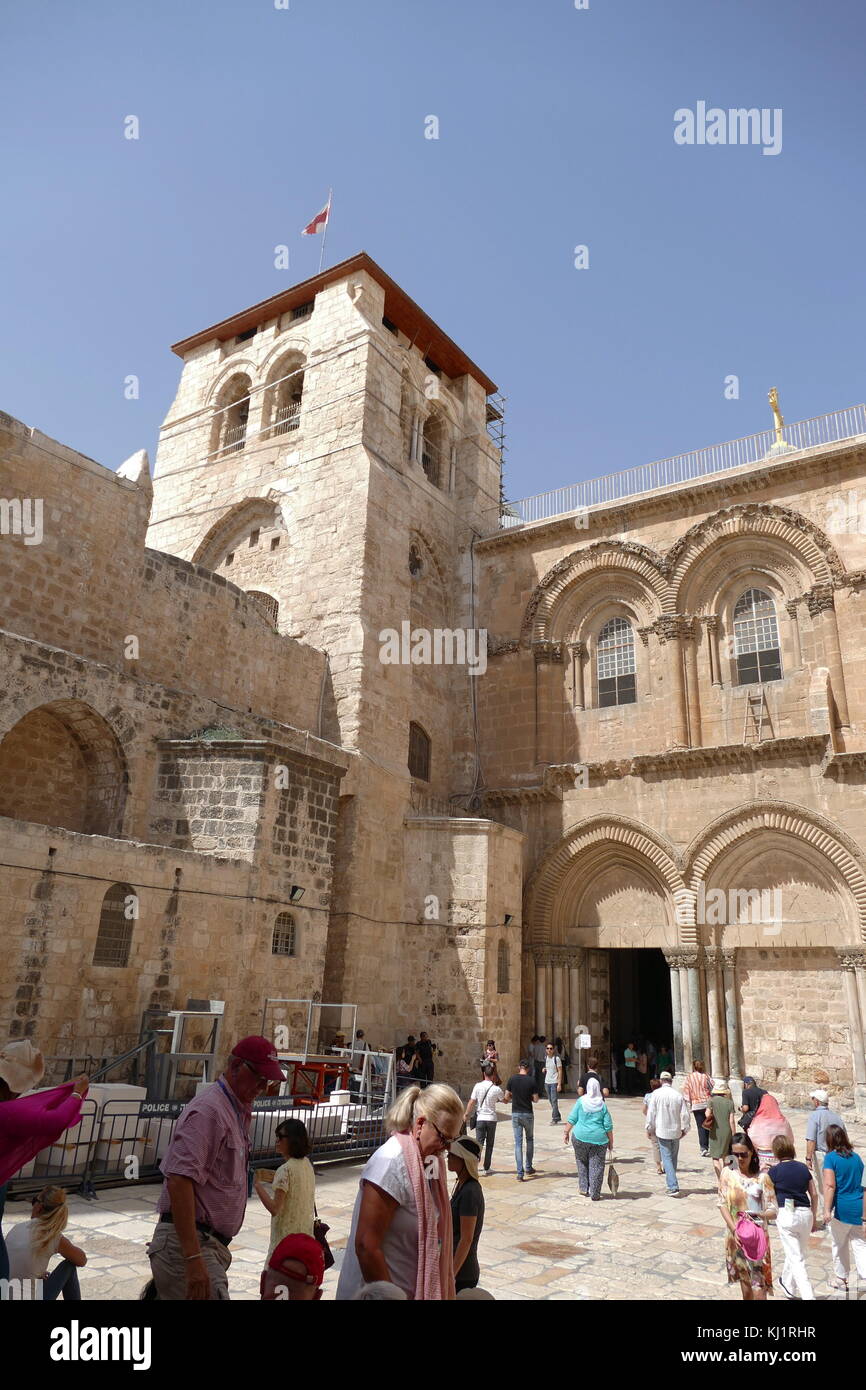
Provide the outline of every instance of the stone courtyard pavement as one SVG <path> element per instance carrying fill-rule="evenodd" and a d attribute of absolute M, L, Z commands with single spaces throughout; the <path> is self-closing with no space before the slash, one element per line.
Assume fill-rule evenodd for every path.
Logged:
<path fill-rule="evenodd" d="M 482 1180 L 487 1210 L 479 1252 L 483 1285 L 499 1299 L 559 1300 L 616 1299 L 739 1300 L 739 1293 L 725 1283 L 722 1220 L 717 1208 L 711 1161 L 700 1159 L 694 1127 L 680 1146 L 680 1198 L 667 1197 L 663 1178 L 657 1176 L 644 1131 L 640 1101 L 614 1098 L 609 1102 L 614 1121 L 616 1166 L 620 1179 L 619 1196 L 614 1200 L 605 1186 L 603 1200 L 594 1204 L 578 1194 L 572 1149 L 562 1143 L 563 1127 L 551 1127 L 547 1101 L 536 1104 L 536 1176 L 518 1184 L 515 1178 L 510 1121 L 499 1126 L 491 1176 Z M 85 1248 L 89 1261 L 80 1278 L 84 1299 L 136 1299 L 150 1274 L 145 1248 L 153 1228 L 157 1185 L 102 1189 L 96 1202 L 71 1196 L 68 1237 Z M 326 1273 L 324 1299 L 333 1299 L 362 1164 L 325 1166 L 317 1171 L 318 1214 L 328 1223 L 338 1267 Z M 229 1282 L 233 1299 L 257 1299 L 260 1273 L 268 1243 L 269 1216 L 255 1196 L 249 1202 L 246 1224 L 234 1243 Z M 827 1285 L 830 1264 L 829 1235 L 812 1236 L 808 1268 L 818 1299 L 832 1298 Z M 789 1113 L 800 1157 L 805 1154 L 805 1112 Z M 785 1299 L 777 1280 L 782 1266 L 778 1236 L 773 1232 L 772 1243 L 776 1299 Z M 6 1206 L 6 1224 L 27 1218 L 27 1203 L 11 1201 Z M 849 1132 L 862 1153 L 866 1142 L 866 1127 L 852 1125 Z M 857 1279 L 852 1273 L 850 1299 L 857 1297 Z M 573 1103 L 565 1096 L 561 1107 L 564 1118 Z"/>

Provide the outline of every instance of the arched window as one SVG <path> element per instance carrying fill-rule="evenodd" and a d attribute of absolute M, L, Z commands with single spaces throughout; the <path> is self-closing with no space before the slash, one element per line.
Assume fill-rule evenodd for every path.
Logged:
<path fill-rule="evenodd" d="M 599 633 L 596 652 L 597 662 L 598 706 L 602 707 L 632 703 L 636 701 L 634 634 L 630 623 L 622 617 L 615 617 L 606 622 Z"/>
<path fill-rule="evenodd" d="M 762 683 L 782 679 L 781 656 L 775 606 L 771 595 L 761 589 L 751 588 L 738 599 L 733 612 L 734 644 L 739 684 Z"/>
<path fill-rule="evenodd" d="M 304 358 L 298 353 L 291 353 L 280 360 L 272 375 L 273 385 L 269 388 L 266 406 L 266 417 L 270 423 L 270 437 L 272 438 L 295 431 L 299 428 L 305 375 L 304 370 L 305 365 Z"/>
<path fill-rule="evenodd" d="M 440 489 L 447 488 L 448 480 L 448 461 L 445 455 L 445 433 L 442 417 L 434 411 L 423 421 L 420 450 L 422 467 L 429 481 Z"/>
<path fill-rule="evenodd" d="M 296 952 L 296 929 L 294 917 L 289 912 L 281 912 L 276 917 L 272 941 L 272 954 L 283 956 L 294 956 Z"/>
<path fill-rule="evenodd" d="M 245 374 L 237 374 L 228 381 L 220 393 L 217 409 L 217 433 L 214 451 L 220 456 L 240 451 L 244 448 L 250 405 L 251 381 Z"/>
<path fill-rule="evenodd" d="M 96 966 L 123 967 L 128 966 L 134 923 L 138 916 L 138 896 L 129 884 L 114 884 L 106 893 L 103 900 L 97 937 L 92 964 Z"/>
<path fill-rule="evenodd" d="M 261 591 L 253 590 L 247 590 L 247 596 L 253 599 L 275 629 L 277 629 L 279 608 L 279 602 L 270 595 Z"/>
<path fill-rule="evenodd" d="M 430 764 L 431 742 L 429 737 L 421 726 L 413 722 L 409 727 L 409 746 L 408 765 L 411 776 L 426 781 L 430 781 Z"/>
<path fill-rule="evenodd" d="M 497 966 L 497 993 L 506 994 L 510 992 L 509 977 L 509 960 L 508 947 L 506 941 L 500 941 L 498 945 Z"/>

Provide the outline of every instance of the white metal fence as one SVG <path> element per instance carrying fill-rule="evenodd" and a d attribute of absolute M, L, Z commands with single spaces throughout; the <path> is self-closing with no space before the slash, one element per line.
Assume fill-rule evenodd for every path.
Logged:
<path fill-rule="evenodd" d="M 772 428 L 749 436 L 574 484 L 506 504 L 499 520 L 499 529 L 506 529 L 682 483 L 686 481 L 774 458 L 775 432 Z M 866 406 L 860 405 L 783 426 L 784 442 L 794 453 L 866 434 Z"/>

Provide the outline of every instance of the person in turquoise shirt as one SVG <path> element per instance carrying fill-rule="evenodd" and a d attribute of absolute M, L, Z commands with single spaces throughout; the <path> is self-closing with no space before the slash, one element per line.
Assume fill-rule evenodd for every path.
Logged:
<path fill-rule="evenodd" d="M 829 1124 L 826 1130 L 827 1153 L 823 1163 L 824 1213 L 830 1229 L 834 1276 L 831 1287 L 847 1290 L 851 1258 L 853 1253 L 859 1281 L 866 1281 L 866 1226 L 864 1222 L 864 1163 L 853 1147 L 846 1131 L 841 1125 Z"/>
<path fill-rule="evenodd" d="M 580 1193 L 600 1201 L 606 1151 L 613 1149 L 613 1125 L 612 1118 L 603 1098 L 598 1080 L 590 1077 L 585 1095 L 578 1098 L 567 1119 L 564 1135 L 564 1143 L 571 1141 L 574 1149 Z"/>

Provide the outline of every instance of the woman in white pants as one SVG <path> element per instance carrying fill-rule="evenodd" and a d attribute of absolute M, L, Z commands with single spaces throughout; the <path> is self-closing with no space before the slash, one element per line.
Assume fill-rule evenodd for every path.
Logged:
<path fill-rule="evenodd" d="M 827 1153 L 824 1159 L 823 1172 L 825 1219 L 829 1220 L 834 1271 L 832 1287 L 847 1291 L 851 1254 L 853 1253 L 858 1278 L 866 1284 L 866 1234 L 863 1193 L 864 1163 L 851 1144 L 845 1129 L 839 1125 L 828 1125 L 826 1132 Z"/>
<path fill-rule="evenodd" d="M 817 1228 L 817 1191 L 810 1171 L 806 1164 L 796 1161 L 794 1147 L 787 1135 L 777 1135 L 773 1141 L 772 1150 L 776 1162 L 770 1167 L 768 1175 L 775 1190 L 778 1207 L 776 1223 L 785 1258 L 780 1284 L 788 1298 L 799 1298 L 805 1301 L 814 1301 L 815 1297 L 808 1275 L 805 1262 L 809 1237 Z"/>

